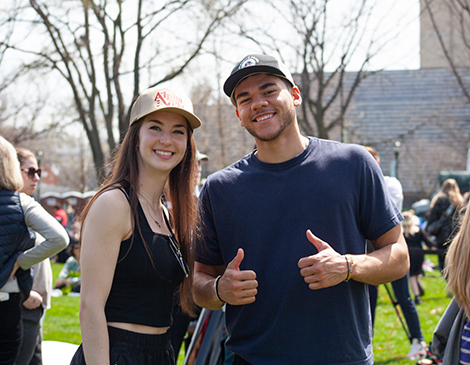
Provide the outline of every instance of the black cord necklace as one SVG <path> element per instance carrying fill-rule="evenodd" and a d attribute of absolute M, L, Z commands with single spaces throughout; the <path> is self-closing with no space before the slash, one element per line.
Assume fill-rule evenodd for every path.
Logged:
<path fill-rule="evenodd" d="M 154 216 L 155 217 L 151 217 L 154 222 L 156 223 L 159 228 L 163 228 L 162 227 L 161 223 L 157 220 L 157 218 L 159 215 L 159 207 L 161 206 L 159 203 L 157 209 L 154 209 L 153 206 L 148 198 L 140 191 L 139 190 L 139 195 L 141 195 L 144 199 L 149 207 L 151 212 L 153 212 Z"/>

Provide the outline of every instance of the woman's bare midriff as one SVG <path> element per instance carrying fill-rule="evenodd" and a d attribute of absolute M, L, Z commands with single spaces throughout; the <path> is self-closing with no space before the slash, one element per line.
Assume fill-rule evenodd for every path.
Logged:
<path fill-rule="evenodd" d="M 154 327 L 143 325 L 130 323 L 114 322 L 106 322 L 109 326 L 129 331 L 138 333 L 147 334 L 162 334 L 166 333 L 169 328 L 170 327 Z"/>

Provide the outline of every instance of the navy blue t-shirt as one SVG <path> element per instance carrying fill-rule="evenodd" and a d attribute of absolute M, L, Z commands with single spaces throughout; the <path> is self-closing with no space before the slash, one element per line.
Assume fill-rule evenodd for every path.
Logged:
<path fill-rule="evenodd" d="M 344 282 L 329 288 L 313 291 L 305 283 L 297 265 L 300 258 L 315 254 L 318 250 L 306 239 L 306 232 L 309 228 L 316 236 L 330 244 L 338 253 L 365 254 L 365 239 L 375 240 L 400 223 L 402 216 L 391 200 L 379 166 L 370 154 L 361 146 L 311 138 L 308 147 L 299 155 L 285 163 L 273 164 L 263 163 L 252 153 L 208 178 L 199 198 L 202 210 L 202 233 L 197 246 L 197 261 L 209 265 L 227 265 L 236 255 L 238 248 L 243 248 L 245 254 L 239 270 L 255 270 L 259 286 L 255 303 L 242 306 L 227 305 L 226 322 L 229 335 L 226 347 L 254 364 L 373 364 L 372 333 L 367 285 L 354 281 Z"/>

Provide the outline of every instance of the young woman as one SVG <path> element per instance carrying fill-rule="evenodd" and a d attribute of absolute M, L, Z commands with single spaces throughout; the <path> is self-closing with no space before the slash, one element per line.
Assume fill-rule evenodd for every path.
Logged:
<path fill-rule="evenodd" d="M 410 266 L 409 279 L 411 288 L 415 298 L 415 304 L 420 304 L 421 302 L 422 289 L 420 281 L 420 276 L 424 274 L 422 267 L 424 260 L 423 242 L 429 247 L 433 247 L 434 243 L 429 238 L 426 233 L 417 226 L 414 221 L 414 213 L 407 211 L 402 213 L 404 219 L 401 223 L 405 239 L 407 243 L 410 257 Z"/>
<path fill-rule="evenodd" d="M 34 265 L 57 253 L 67 246 L 69 241 L 67 232 L 42 206 L 29 196 L 18 192 L 23 186 L 23 181 L 20 170 L 20 165 L 14 147 L 2 137 L 0 137 L 0 295 L 0 364 L 14 364 L 22 341 L 22 326 L 20 306 L 30 295 L 33 283 L 30 268 Z M 34 246 L 36 236 L 34 232 L 38 233 L 45 239 L 39 244 Z M 31 171 L 31 175 L 37 175 L 41 172 L 35 168 Z M 32 302 L 36 302 L 39 298 L 35 298 Z"/>
<path fill-rule="evenodd" d="M 440 191 L 431 199 L 430 208 L 431 208 L 428 220 L 428 228 L 432 226 L 434 222 L 438 222 L 440 229 L 436 232 L 432 232 L 431 234 L 435 235 L 435 241 L 438 249 L 442 250 L 442 252 L 439 256 L 439 264 L 441 271 L 444 267 L 445 253 L 447 246 L 446 244 L 451 241 L 453 236 L 456 232 L 456 228 L 455 223 L 459 221 L 459 212 L 463 205 L 463 198 L 461 194 L 459 186 L 454 179 L 446 179 L 442 184 Z"/>
<path fill-rule="evenodd" d="M 22 303 L 21 307 L 21 311 L 23 330 L 22 340 L 20 350 L 14 365 L 42 364 L 42 353 L 41 349 L 42 341 L 41 328 L 44 318 L 47 309 L 51 308 L 52 272 L 49 258 L 47 258 L 33 266 L 34 277 L 32 289 L 29 298 Z M 37 159 L 32 151 L 22 148 L 16 148 L 17 157 L 20 163 L 21 174 L 23 181 L 23 188 L 19 191 L 31 196 L 37 188 L 41 175 L 41 169 L 39 168 Z M 42 243 L 42 239 L 38 234 L 35 245 Z"/>
<path fill-rule="evenodd" d="M 174 290 L 180 286 L 181 306 L 188 312 L 192 311 L 191 281 L 193 261 L 190 257 L 190 247 L 195 220 L 196 202 L 193 196 L 196 149 L 192 131 L 202 123 L 193 113 L 192 103 L 186 96 L 171 88 L 154 87 L 146 90 L 139 95 L 132 108 L 129 129 L 117 153 L 109 176 L 85 209 L 82 218 L 81 245 L 81 298 L 80 319 L 83 342 L 72 360 L 72 364 L 117 364 L 122 363 L 143 364 L 174 364 L 174 356 L 167 331 L 171 323 L 172 302 Z M 171 208 L 171 215 L 162 203 L 163 195 Z"/>

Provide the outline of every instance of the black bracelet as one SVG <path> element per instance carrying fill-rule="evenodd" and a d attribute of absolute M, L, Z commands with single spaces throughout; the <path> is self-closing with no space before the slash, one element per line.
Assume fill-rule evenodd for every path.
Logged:
<path fill-rule="evenodd" d="M 214 287 L 215 293 L 219 301 L 224 302 L 222 303 L 227 303 L 223 300 L 222 300 L 219 294 L 218 289 L 218 283 L 221 277 L 221 275 L 220 275 L 215 279 L 214 283 Z"/>
<path fill-rule="evenodd" d="M 347 265 L 347 278 L 343 281 L 348 282 L 349 274 L 349 261 L 347 255 L 343 255 L 344 259 L 345 258 Z"/>

